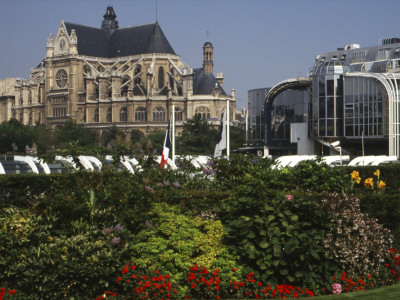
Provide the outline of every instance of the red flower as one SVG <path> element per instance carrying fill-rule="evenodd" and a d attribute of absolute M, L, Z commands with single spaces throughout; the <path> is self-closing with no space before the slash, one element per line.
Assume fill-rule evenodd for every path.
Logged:
<path fill-rule="evenodd" d="M 233 268 L 233 271 L 236 272 L 237 270 L 237 268 Z"/>
<path fill-rule="evenodd" d="M 218 273 L 218 269 L 215 269 L 214 273 L 213 274 L 215 277 Z"/>

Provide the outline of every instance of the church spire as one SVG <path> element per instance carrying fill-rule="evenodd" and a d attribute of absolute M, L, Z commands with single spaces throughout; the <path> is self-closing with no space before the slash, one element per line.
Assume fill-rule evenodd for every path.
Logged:
<path fill-rule="evenodd" d="M 116 15 L 114 10 L 112 6 L 108 6 L 105 14 L 104 14 L 101 28 L 104 29 L 118 29 L 119 27 L 118 22 L 116 19 Z"/>
<path fill-rule="evenodd" d="M 213 74 L 213 45 L 208 41 L 208 37 L 207 40 L 207 41 L 203 46 L 203 71 L 208 74 Z"/>

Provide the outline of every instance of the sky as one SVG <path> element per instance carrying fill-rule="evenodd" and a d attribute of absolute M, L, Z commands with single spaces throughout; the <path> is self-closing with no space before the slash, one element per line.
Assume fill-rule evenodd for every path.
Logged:
<path fill-rule="evenodd" d="M 234 88 L 238 108 L 247 107 L 248 91 L 257 88 L 271 87 L 283 80 L 300 76 L 308 76 L 309 69 L 313 66 L 317 54 L 334 51 L 347 44 L 357 43 L 362 47 L 379 45 L 382 38 L 400 37 L 400 0 L 193 0 L 0 0 L 0 80 L 9 77 L 29 78 L 30 69 L 37 66 L 46 55 L 46 43 L 49 33 L 56 35 L 61 20 L 99 28 L 107 6 L 112 5 L 116 13 L 120 28 L 150 23 L 158 22 L 174 50 L 180 56 L 182 61 L 193 68 L 202 67 L 202 46 L 208 40 L 214 45 L 214 74 L 221 71 L 225 77 L 223 88 L 229 95 Z"/>

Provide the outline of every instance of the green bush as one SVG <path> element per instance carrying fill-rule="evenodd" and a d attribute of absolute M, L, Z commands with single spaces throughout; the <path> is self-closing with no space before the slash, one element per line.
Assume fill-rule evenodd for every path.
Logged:
<path fill-rule="evenodd" d="M 225 270 L 232 269 L 235 265 L 235 257 L 229 254 L 222 241 L 223 231 L 223 227 L 220 221 L 210 219 L 206 220 L 199 217 L 191 217 L 182 214 L 178 207 L 169 205 L 164 203 L 157 203 L 152 206 L 151 211 L 146 214 L 146 223 L 145 228 L 138 233 L 131 242 L 129 246 L 129 250 L 131 254 L 131 259 L 137 266 L 143 270 L 158 270 L 162 272 L 171 274 L 176 280 L 182 279 L 183 272 L 186 272 L 189 268 L 195 264 L 209 268 L 217 268 Z"/>
<path fill-rule="evenodd" d="M 34 215 L 28 209 L 8 208 L 3 210 L 0 216 L 0 223 L 2 227 L 0 231 L 0 270 L 0 283 L 18 290 L 19 294 L 26 295 L 30 299 L 56 299 L 65 298 L 74 299 L 91 298 L 97 295 L 109 287 L 119 268 L 128 258 L 126 242 L 131 239 L 130 233 L 125 230 L 110 232 L 108 234 L 84 221 L 70 223 L 71 231 L 76 233 L 66 236 L 57 234 L 53 227 L 55 217 L 50 215 Z M 112 242 L 115 237 L 120 237 L 118 244 Z"/>
<path fill-rule="evenodd" d="M 305 195 L 286 195 L 280 191 L 271 189 L 260 179 L 247 175 L 233 191 L 231 196 L 223 202 L 218 210 L 218 215 L 223 222 L 227 233 L 226 242 L 235 255 L 239 255 L 243 264 L 256 271 L 256 276 L 266 283 L 274 284 L 279 283 L 304 284 L 312 288 L 321 288 L 321 283 L 327 280 L 334 270 L 333 266 L 328 258 L 324 256 L 325 251 L 322 242 L 326 231 L 329 227 L 328 216 L 323 210 L 317 208 L 316 203 Z"/>

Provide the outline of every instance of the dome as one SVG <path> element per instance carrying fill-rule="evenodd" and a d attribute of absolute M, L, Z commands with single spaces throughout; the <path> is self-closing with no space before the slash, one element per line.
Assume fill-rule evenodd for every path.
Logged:
<path fill-rule="evenodd" d="M 337 59 L 338 58 L 333 58 L 327 61 L 321 61 L 314 69 L 313 75 L 338 74 L 342 74 L 348 72 L 353 72 L 352 68 L 346 61 Z"/>
<path fill-rule="evenodd" d="M 203 47 L 213 47 L 212 43 L 208 41 L 206 43 L 205 42 Z"/>

